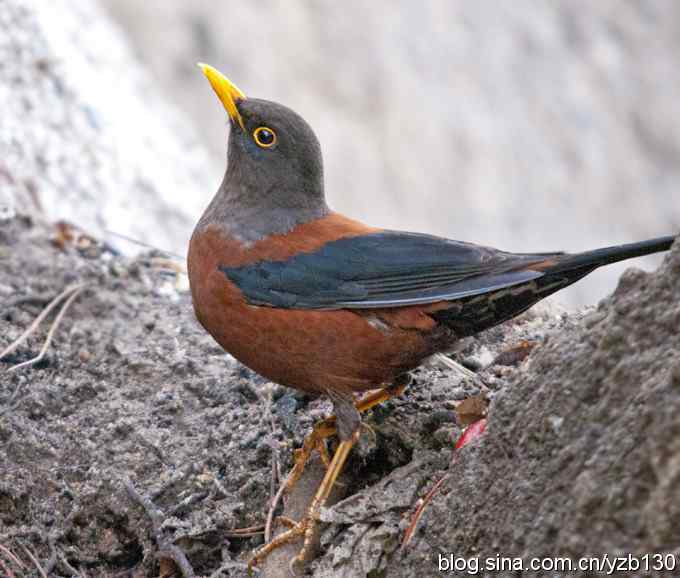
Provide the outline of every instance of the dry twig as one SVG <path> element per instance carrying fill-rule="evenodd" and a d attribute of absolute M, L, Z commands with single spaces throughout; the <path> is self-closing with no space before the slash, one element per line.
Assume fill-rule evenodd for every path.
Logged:
<path fill-rule="evenodd" d="M 185 498 L 181 501 L 169 511 L 168 516 L 175 516 L 181 511 L 190 506 L 198 502 L 203 500 L 209 496 L 209 491 L 203 491 L 194 493 Z"/>
<path fill-rule="evenodd" d="M 271 501 L 269 510 L 267 515 L 265 527 L 264 536 L 265 543 L 269 543 L 271 540 L 273 520 L 275 512 L 282 497 L 288 486 L 288 478 L 282 483 L 281 483 L 277 492 Z M 291 470 L 289 477 L 291 476 L 293 471 Z"/>
<path fill-rule="evenodd" d="M 38 355 L 24 362 L 12 366 L 8 371 L 14 371 L 20 368 L 29 366 L 39 362 L 43 359 L 50 345 L 54 335 L 62 320 L 70 306 L 87 285 L 82 285 L 73 291 L 64 303 L 61 309 L 57 315 L 48 332 L 45 342 Z"/>
<path fill-rule="evenodd" d="M 15 575 L 10 568 L 6 565 L 2 559 L 1 557 L 0 560 L 0 569 L 4 571 L 5 575 L 9 578 L 15 578 Z"/>
<path fill-rule="evenodd" d="M 225 537 L 239 538 L 243 538 L 256 536 L 264 533 L 265 529 L 264 525 L 257 525 L 255 526 L 240 528 L 230 530 L 224 533 Z"/>
<path fill-rule="evenodd" d="M 402 539 L 401 550 L 405 550 L 415 533 L 418 523 L 426 508 L 437 494 L 443 484 L 450 476 L 451 469 L 457 462 L 461 449 L 466 445 L 479 437 L 484 433 L 486 426 L 486 419 L 482 418 L 471 424 L 467 427 L 459 437 L 455 445 L 454 450 L 449 467 L 449 471 L 440 478 L 427 493 L 424 498 L 418 501 L 418 505 L 411 519 Z"/>
<path fill-rule="evenodd" d="M 433 354 L 433 360 L 437 361 L 447 368 L 457 372 L 463 376 L 472 380 L 475 381 L 479 379 L 478 375 L 461 364 L 457 362 L 450 357 L 446 355 L 441 353 Z"/>
<path fill-rule="evenodd" d="M 28 547 L 19 542 L 19 544 L 30 559 L 36 568 L 39 572 L 40 576 L 43 578 L 48 578 L 47 574 L 40 564 L 35 555 L 31 551 Z"/>
<path fill-rule="evenodd" d="M 25 567 L 21 560 L 16 557 L 9 549 L 4 546 L 0 544 L 0 551 L 4 552 L 9 559 L 16 564 L 19 568 L 24 569 Z"/>
<path fill-rule="evenodd" d="M 160 271 L 166 271 L 172 273 L 176 275 L 187 275 L 186 266 L 180 262 L 179 262 L 174 259 L 160 258 L 156 257 L 149 260 L 152 267 Z"/>
<path fill-rule="evenodd" d="M 40 323 L 48 316 L 51 311 L 69 295 L 74 291 L 82 289 L 86 285 L 82 284 L 83 285 L 72 285 L 66 288 L 50 301 L 48 304 L 38 316 L 24 332 L 24 333 L 0 353 L 0 359 L 5 357 L 17 349 L 17 347 L 31 335 L 35 332 Z"/>
<path fill-rule="evenodd" d="M 172 257 L 175 257 L 183 261 L 185 257 L 176 253 L 160 249 L 152 245 L 138 240 L 123 234 L 113 231 L 109 230 L 105 230 L 104 232 L 111 235 L 122 239 L 134 244 L 154 250 Z"/>
<path fill-rule="evenodd" d="M 272 453 L 270 488 L 270 506 L 268 511 L 264 530 L 265 538 L 265 543 L 269 542 L 271 538 L 273 518 L 276 509 L 285 489 L 285 484 L 279 485 L 280 477 L 280 468 L 278 456 L 278 451 L 276 439 L 277 424 L 272 411 L 272 389 L 268 389 L 266 397 L 257 389 L 257 394 L 266 409 L 264 418 L 268 419 L 270 428 L 270 445 Z M 277 484 L 279 486 L 277 491 Z"/>
<path fill-rule="evenodd" d="M 411 541 L 417 527 L 419 521 L 428 505 L 438 492 L 440 488 L 451 475 L 447 473 L 439 479 L 422 499 L 418 500 L 418 504 L 409 524 L 405 531 L 402 541 L 401 550 L 405 549 Z"/>
<path fill-rule="evenodd" d="M 162 528 L 162 524 L 165 517 L 161 510 L 153 504 L 151 499 L 140 494 L 135 488 L 130 480 L 125 480 L 125 487 L 130 498 L 142 507 L 151 521 L 152 527 L 152 534 L 159 550 L 157 554 L 158 558 L 172 560 L 180 570 L 184 578 L 195 578 L 195 574 L 192 566 L 183 551 L 164 536 Z"/>
<path fill-rule="evenodd" d="M 4 553 L 9 560 L 9 561 L 14 563 L 17 567 L 23 570 L 25 567 L 21 560 L 8 549 L 0 544 L 0 554 Z M 14 578 L 16 576 L 10 567 L 6 564 L 4 559 L 0 556 L 0 569 L 4 571 L 5 575 L 9 578 Z"/>
<path fill-rule="evenodd" d="M 68 561 L 63 553 L 59 553 L 59 561 L 63 569 L 64 569 L 68 572 L 73 576 L 79 577 L 81 576 L 80 572 L 71 565 Z"/>

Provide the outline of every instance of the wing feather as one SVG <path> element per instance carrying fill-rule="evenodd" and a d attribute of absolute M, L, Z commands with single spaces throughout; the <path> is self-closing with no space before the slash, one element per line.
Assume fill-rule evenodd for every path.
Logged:
<path fill-rule="evenodd" d="M 541 277 L 543 273 L 526 267 L 560 254 L 516 254 L 428 235 L 391 231 L 381 232 L 341 239 L 326 244 L 315 252 L 299 254 L 284 261 L 261 261 L 238 267 L 221 267 L 222 272 L 238 286 L 250 303 L 258 305 L 285 308 L 320 309 L 395 307 L 458 299 L 509 287 Z"/>

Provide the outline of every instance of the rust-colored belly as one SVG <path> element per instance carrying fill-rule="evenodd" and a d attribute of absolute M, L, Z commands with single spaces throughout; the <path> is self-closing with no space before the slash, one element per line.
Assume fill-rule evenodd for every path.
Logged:
<path fill-rule="evenodd" d="M 231 265 L 261 257 L 254 250 L 245 259 L 243 250 L 233 241 L 213 230 L 193 235 L 189 254 L 189 274 L 194 307 L 198 320 L 223 348 L 247 366 L 267 378 L 280 384 L 311 392 L 322 392 L 326 390 L 363 391 L 389 383 L 397 376 L 417 366 L 424 357 L 433 353 L 428 336 L 435 324 L 422 308 L 391 310 L 351 311 L 347 310 L 327 311 L 282 309 L 248 305 L 240 292 L 217 267 L 224 264 Z"/>
<path fill-rule="evenodd" d="M 350 311 L 321 311 L 287 310 L 247 305 L 243 300 L 239 291 L 217 270 L 201 283 L 192 282 L 192 287 L 202 287 L 193 292 L 194 306 L 198 320 L 223 348 L 247 366 L 272 381 L 306 391 L 319 392 L 328 389 L 347 391 L 361 391 L 378 387 L 393 380 L 396 376 L 415 367 L 428 352 L 423 337 L 417 332 L 369 322 L 369 318 Z"/>

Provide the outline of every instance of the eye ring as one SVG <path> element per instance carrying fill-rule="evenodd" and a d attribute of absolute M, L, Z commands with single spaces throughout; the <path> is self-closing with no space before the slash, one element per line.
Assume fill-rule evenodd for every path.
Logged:
<path fill-rule="evenodd" d="M 277 137 L 275 132 L 271 129 L 265 126 L 260 126 L 254 130 L 253 137 L 256 143 L 259 146 L 263 148 L 270 148 L 274 146 L 277 141 Z"/>

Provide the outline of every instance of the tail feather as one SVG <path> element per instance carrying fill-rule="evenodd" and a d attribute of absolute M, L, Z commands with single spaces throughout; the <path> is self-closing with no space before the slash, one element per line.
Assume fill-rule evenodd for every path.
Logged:
<path fill-rule="evenodd" d="M 659 238 L 633 243 L 593 250 L 575 254 L 566 254 L 557 258 L 554 263 L 542 270 L 547 274 L 559 273 L 582 269 L 588 269 L 592 270 L 601 266 L 625 260 L 631 258 L 643 256 L 659 252 L 668 251 L 677 237 L 673 236 L 666 236 Z"/>
<path fill-rule="evenodd" d="M 528 280 L 524 283 L 457 300 L 455 306 L 430 314 L 436 319 L 454 331 L 458 337 L 473 335 L 518 315 L 542 299 L 574 283 L 599 267 L 627 259 L 665 251 L 671 247 L 677 237 L 669 236 L 656 239 L 612 247 L 603 248 L 576 254 L 558 254 L 529 268 L 544 273 L 540 277 Z"/>

